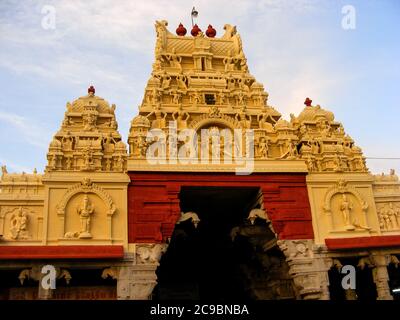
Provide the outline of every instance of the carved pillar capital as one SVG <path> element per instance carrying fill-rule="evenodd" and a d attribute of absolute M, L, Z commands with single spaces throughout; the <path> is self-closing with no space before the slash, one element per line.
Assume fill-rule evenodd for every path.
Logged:
<path fill-rule="evenodd" d="M 305 240 L 279 240 L 278 245 L 286 256 L 286 260 L 289 266 L 290 274 L 293 279 L 297 293 L 299 298 L 304 299 L 314 299 L 329 300 L 329 289 L 328 291 L 329 282 L 328 273 L 330 261 L 325 259 L 327 258 L 322 255 L 314 252 L 314 241 L 309 239 Z"/>
<path fill-rule="evenodd" d="M 117 290 L 118 299 L 143 300 L 149 300 L 153 290 L 157 283 L 157 277 L 155 273 L 162 255 L 167 250 L 168 244 L 164 243 L 150 243 L 148 244 L 135 244 L 135 259 L 133 265 L 123 266 L 119 267 L 118 275 Z M 106 274 L 113 276 L 115 271 L 111 269 L 105 269 Z"/>

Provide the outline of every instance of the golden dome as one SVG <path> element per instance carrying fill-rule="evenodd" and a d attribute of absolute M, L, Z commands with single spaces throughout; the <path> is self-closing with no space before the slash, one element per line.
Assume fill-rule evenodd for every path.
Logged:
<path fill-rule="evenodd" d="M 290 123 L 282 118 L 278 120 L 275 125 L 275 129 L 290 129 Z"/>
<path fill-rule="evenodd" d="M 102 98 L 94 95 L 88 94 L 88 95 L 81 97 L 72 102 L 69 112 L 75 112 L 80 113 L 84 111 L 83 107 L 89 105 L 96 106 L 96 110 L 100 113 L 112 113 L 111 107 L 110 106 L 108 102 Z"/>
<path fill-rule="evenodd" d="M 139 115 L 132 120 L 131 125 L 133 127 L 145 127 L 149 128 L 150 127 L 150 123 L 148 119 L 145 116 Z"/>
<path fill-rule="evenodd" d="M 320 118 L 323 118 L 329 121 L 334 121 L 334 114 L 331 112 L 323 109 L 318 105 L 314 106 L 306 106 L 302 112 L 301 112 L 297 118 L 297 119 L 300 123 L 306 121 L 315 121 Z"/>

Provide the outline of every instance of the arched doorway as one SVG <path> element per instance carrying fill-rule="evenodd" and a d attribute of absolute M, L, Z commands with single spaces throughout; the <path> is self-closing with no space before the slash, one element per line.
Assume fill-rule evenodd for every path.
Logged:
<path fill-rule="evenodd" d="M 167 251 L 162 257 L 157 271 L 158 283 L 153 293 L 153 299 L 158 300 L 183 299 L 196 300 L 210 299 L 220 301 L 229 301 L 236 300 L 245 301 L 261 299 L 294 299 L 293 284 L 288 272 L 288 267 L 282 253 L 276 245 L 276 236 L 269 227 L 269 222 L 257 218 L 253 225 L 247 218 L 250 210 L 257 207 L 262 201 L 262 195 L 257 187 L 198 187 L 183 186 L 179 195 L 181 211 L 186 212 L 191 211 L 196 212 L 200 219 L 197 229 L 189 220 L 176 225 Z"/>

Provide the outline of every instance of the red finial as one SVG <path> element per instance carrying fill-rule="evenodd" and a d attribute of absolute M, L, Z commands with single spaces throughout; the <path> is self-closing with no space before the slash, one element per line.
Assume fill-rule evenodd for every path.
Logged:
<path fill-rule="evenodd" d="M 195 37 L 197 36 L 200 31 L 201 33 L 201 29 L 197 26 L 199 25 L 195 24 L 192 29 L 191 32 L 192 36 Z"/>
<path fill-rule="evenodd" d="M 211 38 L 214 38 L 215 37 L 217 32 L 216 31 L 212 26 L 213 25 L 208 25 L 208 29 L 206 31 L 206 35 Z"/>
<path fill-rule="evenodd" d="M 187 32 L 186 28 L 184 27 L 182 23 L 181 22 L 176 30 L 176 34 L 179 36 L 185 36 Z"/>
<path fill-rule="evenodd" d="M 304 103 L 306 106 L 310 107 L 312 102 L 312 100 L 307 97 Z"/>
<path fill-rule="evenodd" d="M 94 86 L 90 86 L 88 89 L 88 94 L 90 94 L 94 95 L 95 94 L 95 90 Z"/>

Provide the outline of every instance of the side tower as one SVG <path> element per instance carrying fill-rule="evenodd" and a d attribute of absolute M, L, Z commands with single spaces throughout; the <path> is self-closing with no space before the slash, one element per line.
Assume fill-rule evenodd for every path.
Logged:
<path fill-rule="evenodd" d="M 0 273 L 2 283 L 10 286 L 4 298 L 15 299 L 76 299 L 93 297 L 113 299 L 117 298 L 117 284 L 107 278 L 117 278 L 119 266 L 123 265 L 124 255 L 129 261 L 126 224 L 127 218 L 127 187 L 129 180 L 126 174 L 127 149 L 117 129 L 117 124 L 114 112 L 116 107 L 95 95 L 95 89 L 90 87 L 87 95 L 67 104 L 65 116 L 60 129 L 54 136 L 49 146 L 47 156 L 48 162 L 44 174 L 38 174 L 35 169 L 33 174 L 11 174 L 3 167 L 0 185 Z M 41 271 L 44 265 L 51 265 L 56 268 L 57 290 L 45 290 L 41 285 L 41 280 L 44 275 Z M 88 281 L 98 287 L 88 287 Z"/>

